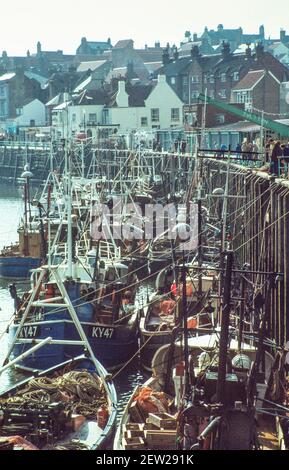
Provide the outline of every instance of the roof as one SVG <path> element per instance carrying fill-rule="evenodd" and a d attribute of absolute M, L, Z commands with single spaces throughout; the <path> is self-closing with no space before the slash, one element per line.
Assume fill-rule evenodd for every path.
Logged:
<path fill-rule="evenodd" d="M 208 129 L 211 132 L 256 132 L 260 130 L 261 126 L 252 122 L 246 121 L 239 121 L 234 123 L 213 127 Z M 281 123 L 289 126 L 289 119 L 284 119 L 280 120 L 276 120 L 275 122 Z"/>
<path fill-rule="evenodd" d="M 144 64 L 147 69 L 149 72 L 153 72 L 159 69 L 162 65 L 162 61 L 158 61 L 160 62 L 145 62 Z"/>
<path fill-rule="evenodd" d="M 84 90 L 81 94 L 74 98 L 73 103 L 73 105 L 105 105 L 108 101 L 108 96 L 106 92 L 102 89 L 97 89 L 99 90 Z"/>
<path fill-rule="evenodd" d="M 110 46 L 108 45 L 110 45 L 108 41 L 87 41 L 86 43 L 91 47 Z"/>
<path fill-rule="evenodd" d="M 105 64 L 108 61 L 106 60 L 99 60 L 97 61 L 89 61 L 81 62 L 77 69 L 77 72 L 86 72 L 89 70 L 93 71 Z"/>
<path fill-rule="evenodd" d="M 61 93 L 57 95 L 47 102 L 46 105 L 47 107 L 52 106 L 56 106 L 61 103 L 62 99 L 62 95 L 64 94 Z"/>
<path fill-rule="evenodd" d="M 56 111 L 65 109 L 73 102 L 69 101 L 66 101 L 53 108 L 53 112 L 54 111 L 56 110 Z"/>
<path fill-rule="evenodd" d="M 128 95 L 128 101 L 130 107 L 145 107 L 145 101 L 148 97 L 152 91 L 155 85 L 154 83 L 149 84 L 145 85 L 139 83 L 132 85 L 128 83 L 126 86 L 126 91 Z M 108 106 L 112 107 L 116 106 L 116 101 L 118 90 L 115 90 L 110 96 Z"/>
<path fill-rule="evenodd" d="M 8 81 L 16 76 L 16 73 L 5 73 L 4 75 L 0 76 L 0 81 Z"/>
<path fill-rule="evenodd" d="M 89 83 L 92 81 L 92 77 L 90 74 L 90 76 L 86 78 L 74 88 L 73 92 L 76 93 L 80 92 L 85 89 L 86 86 L 90 84 Z"/>
<path fill-rule="evenodd" d="M 129 87 L 127 91 L 129 96 L 129 106 L 136 107 L 140 107 L 145 106 L 145 101 L 149 96 L 153 90 L 154 86 L 153 84 L 146 85 L 136 84 L 135 86 Z"/>
<path fill-rule="evenodd" d="M 161 67 L 162 68 L 157 71 L 160 72 L 164 72 L 168 77 L 173 76 L 180 74 L 186 70 L 188 66 L 192 61 L 190 56 L 188 57 L 181 57 L 177 60 L 175 60 Z"/>
<path fill-rule="evenodd" d="M 179 49 L 179 51 L 188 51 L 190 53 L 193 46 L 198 46 L 199 48 L 202 44 L 202 41 L 201 40 L 199 41 L 190 41 L 181 45 Z"/>
<path fill-rule="evenodd" d="M 128 47 L 133 46 L 133 41 L 132 39 L 128 39 L 126 40 L 119 40 L 113 48 L 114 49 L 119 49 Z"/>
<path fill-rule="evenodd" d="M 266 73 L 265 70 L 260 70 L 258 71 L 249 71 L 233 88 L 234 91 L 239 90 L 252 90 L 264 77 Z"/>
<path fill-rule="evenodd" d="M 162 59 L 163 50 L 158 48 L 149 48 L 147 49 L 137 49 L 135 50 L 144 62 L 154 62 L 161 61 Z"/>
<path fill-rule="evenodd" d="M 281 46 L 283 46 L 283 48 L 288 49 L 289 49 L 288 45 L 285 44 L 281 42 L 276 42 L 268 46 L 268 49 L 273 50 Z"/>
<path fill-rule="evenodd" d="M 24 74 L 27 78 L 32 79 L 33 79 L 39 83 L 43 89 L 44 89 L 47 84 L 48 80 L 48 79 L 34 72 L 30 71 L 28 71 L 24 72 Z"/>

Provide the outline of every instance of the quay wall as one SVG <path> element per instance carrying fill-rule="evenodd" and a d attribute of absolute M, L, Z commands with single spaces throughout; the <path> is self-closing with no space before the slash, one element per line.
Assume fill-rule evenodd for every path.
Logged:
<path fill-rule="evenodd" d="M 279 345 L 284 345 L 289 339 L 289 180 L 283 179 L 276 179 L 263 172 L 239 165 L 230 164 L 229 172 L 228 205 L 228 220 L 232 241 L 232 249 L 234 250 L 237 266 L 241 269 L 245 263 L 249 264 L 251 270 L 266 273 L 275 273 L 269 276 L 264 274 L 246 276 L 254 287 L 255 297 L 260 291 L 265 300 L 268 295 L 267 304 L 269 310 L 266 335 Z M 203 170 L 204 180 L 207 184 L 206 191 L 211 192 L 216 188 L 225 188 L 228 167 L 226 162 L 206 159 L 203 163 Z M 213 200 L 212 205 L 216 204 Z"/>

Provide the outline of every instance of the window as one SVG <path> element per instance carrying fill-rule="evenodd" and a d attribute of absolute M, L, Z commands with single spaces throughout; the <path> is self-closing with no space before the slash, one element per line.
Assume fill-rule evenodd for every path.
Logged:
<path fill-rule="evenodd" d="M 224 82 L 222 83 L 226 82 L 226 75 L 227 74 L 223 73 L 221 75 L 221 82 Z"/>
<path fill-rule="evenodd" d="M 191 96 L 192 99 L 197 99 L 199 95 L 199 92 L 197 91 L 192 91 Z"/>
<path fill-rule="evenodd" d="M 93 114 L 89 114 L 88 117 L 88 121 L 91 122 L 96 122 L 97 118 L 96 113 L 91 113 Z"/>
<path fill-rule="evenodd" d="M 220 124 L 224 124 L 225 122 L 225 115 L 223 114 L 217 114 L 216 117 L 216 122 Z"/>
<path fill-rule="evenodd" d="M 102 114 L 102 123 L 105 124 L 109 124 L 109 110 L 107 109 L 103 109 Z"/>
<path fill-rule="evenodd" d="M 208 78 L 207 75 L 204 75 L 204 83 L 207 83 L 208 82 Z"/>
<path fill-rule="evenodd" d="M 246 103 L 250 102 L 250 96 L 249 92 L 245 91 L 241 91 L 243 92 L 237 92 L 237 103 Z"/>
<path fill-rule="evenodd" d="M 210 83 L 214 83 L 215 79 L 214 81 L 214 75 L 210 75 Z"/>
<path fill-rule="evenodd" d="M 148 125 L 148 118 L 146 117 L 141 117 L 141 126 L 144 127 Z"/>
<path fill-rule="evenodd" d="M 158 125 L 152 125 L 152 128 L 155 129 L 160 129 L 160 126 Z"/>
<path fill-rule="evenodd" d="M 233 79 L 234 81 L 238 81 L 239 79 L 239 72 L 234 72 L 233 75 Z"/>
<path fill-rule="evenodd" d="M 171 111 L 171 121 L 179 121 L 180 119 L 180 112 L 179 108 L 172 108 Z"/>
<path fill-rule="evenodd" d="M 191 77 L 192 83 L 199 83 L 199 76 L 198 75 L 194 75 Z"/>
<path fill-rule="evenodd" d="M 20 116 L 22 114 L 23 108 L 19 107 L 17 109 L 16 107 L 16 112 L 17 116 Z"/>
<path fill-rule="evenodd" d="M 176 83 L 176 78 L 175 77 L 171 77 L 171 81 L 170 79 L 172 85 L 175 85 Z"/>
<path fill-rule="evenodd" d="M 72 114 L 72 122 L 76 122 L 76 114 Z"/>
<path fill-rule="evenodd" d="M 220 93 L 221 98 L 226 98 L 226 89 L 222 89 Z"/>
<path fill-rule="evenodd" d="M 186 85 L 188 84 L 188 76 L 184 76 L 183 79 L 183 84 Z"/>
<path fill-rule="evenodd" d="M 5 94 L 5 87 L 1 86 L 3 87 L 0 87 L 0 96 L 4 96 Z"/>
<path fill-rule="evenodd" d="M 159 120 L 159 108 L 154 108 L 152 109 L 151 110 L 151 118 L 152 122 L 158 122 Z"/>
<path fill-rule="evenodd" d="M 215 95 L 215 91 L 213 90 L 211 90 L 209 94 L 210 94 L 210 97 L 214 99 Z"/>

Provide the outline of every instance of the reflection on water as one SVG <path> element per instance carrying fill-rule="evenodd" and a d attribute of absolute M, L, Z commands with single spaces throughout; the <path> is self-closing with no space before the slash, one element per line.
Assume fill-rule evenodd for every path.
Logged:
<path fill-rule="evenodd" d="M 0 249 L 9 244 L 17 240 L 17 230 L 20 219 L 23 213 L 23 203 L 20 190 L 12 186 L 7 186 L 0 183 Z M 116 386 L 118 397 L 118 412 L 119 418 L 134 388 L 145 380 L 140 370 L 138 362 L 135 358 L 131 364 L 118 374 L 114 382 Z M 7 352 L 7 342 L 8 336 L 6 333 L 8 326 L 13 314 L 13 300 L 10 296 L 8 286 L 13 281 L 0 279 L 0 364 L 2 364 Z M 0 391 L 4 390 L 10 385 L 20 380 L 23 375 L 9 369 L 0 376 Z M 17 281 L 17 289 L 20 296 L 29 286 L 29 284 L 24 284 Z M 140 289 L 139 297 L 146 300 L 148 293 L 148 287 L 144 287 Z"/>

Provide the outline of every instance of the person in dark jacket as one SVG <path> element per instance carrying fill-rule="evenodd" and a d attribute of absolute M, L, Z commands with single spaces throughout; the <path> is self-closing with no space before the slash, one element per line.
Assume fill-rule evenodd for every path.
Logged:
<path fill-rule="evenodd" d="M 240 158 L 241 157 L 242 147 L 240 143 L 238 143 L 236 147 L 236 150 L 237 158 Z"/>
<path fill-rule="evenodd" d="M 277 176 L 279 176 L 279 165 L 280 157 L 284 156 L 283 155 L 283 151 L 282 150 L 280 141 L 277 141 L 274 146 L 272 151 L 271 160 L 270 172 L 276 175 Z"/>

